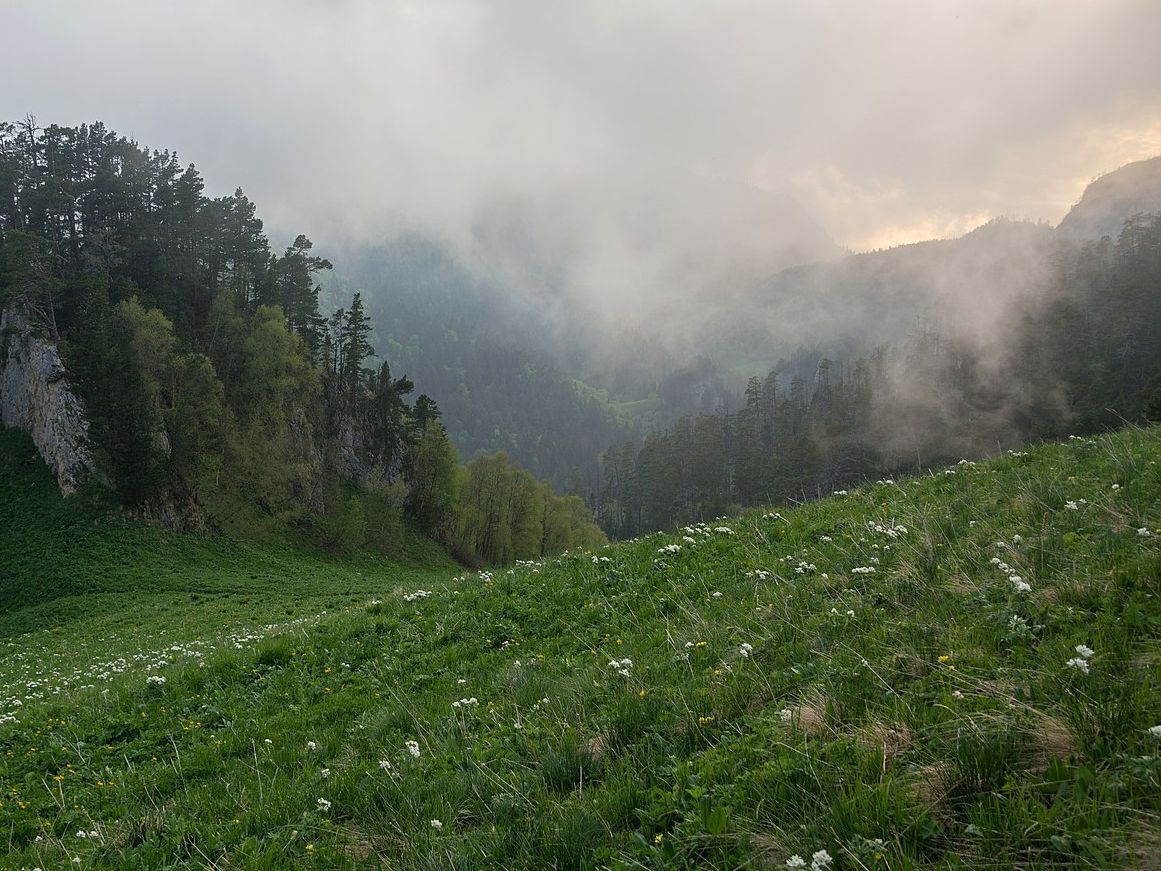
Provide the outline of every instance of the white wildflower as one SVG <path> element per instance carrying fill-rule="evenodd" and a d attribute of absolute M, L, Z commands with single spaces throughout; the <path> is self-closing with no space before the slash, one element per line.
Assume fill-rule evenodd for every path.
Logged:
<path fill-rule="evenodd" d="M 824 848 L 812 854 L 811 871 L 821 871 L 829 866 L 832 861 L 832 857 Z"/>
<path fill-rule="evenodd" d="M 1074 647 L 1074 651 L 1081 657 L 1085 659 L 1089 659 L 1096 653 L 1093 649 L 1083 644 L 1079 644 Z"/>
<path fill-rule="evenodd" d="M 323 768 L 320 772 L 320 777 L 324 779 L 329 778 L 331 772 L 329 768 Z"/>
<path fill-rule="evenodd" d="M 1161 739 L 1161 725 L 1157 725 L 1147 729 L 1150 735 L 1156 738 Z"/>
<path fill-rule="evenodd" d="M 610 660 L 607 666 L 617 671 L 617 673 L 623 677 L 629 677 L 631 668 L 633 664 L 632 659 L 627 658 L 620 660 Z"/>
<path fill-rule="evenodd" d="M 312 740 L 307 742 L 306 749 L 310 752 L 315 752 L 317 749 L 317 745 L 315 741 Z"/>
<path fill-rule="evenodd" d="M 799 855 L 796 854 L 785 860 L 785 866 L 788 868 L 806 868 L 806 861 Z"/>
<path fill-rule="evenodd" d="M 1070 500 L 1066 502 L 1064 507 L 1068 510 L 1076 511 L 1080 509 L 1076 501 Z"/>
<path fill-rule="evenodd" d="M 392 767 L 391 762 L 386 759 L 381 759 L 379 762 L 379 768 L 384 771 L 390 771 Z"/>
<path fill-rule="evenodd" d="M 325 798 L 317 798 L 317 806 L 320 811 L 325 812 L 329 811 L 331 807 L 331 802 Z"/>
<path fill-rule="evenodd" d="M 1090 673 L 1090 665 L 1087 659 L 1077 657 L 1067 660 L 1066 666 L 1080 671 L 1085 674 Z"/>
<path fill-rule="evenodd" d="M 742 643 L 740 647 L 740 653 L 743 658 L 749 658 L 752 653 L 753 649 L 752 645 L 748 643 Z"/>
<path fill-rule="evenodd" d="M 432 828 L 438 831 L 442 830 L 444 825 L 442 821 L 438 819 L 431 819 L 430 824 Z"/>
<path fill-rule="evenodd" d="M 419 758 L 420 756 L 420 745 L 414 740 L 407 740 L 405 743 L 405 747 L 412 757 Z"/>

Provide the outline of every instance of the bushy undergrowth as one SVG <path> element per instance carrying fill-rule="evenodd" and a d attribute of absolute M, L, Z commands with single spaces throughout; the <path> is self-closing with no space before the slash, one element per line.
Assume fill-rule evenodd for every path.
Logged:
<path fill-rule="evenodd" d="M 123 671 L 53 693 L 49 676 L 37 687 L 15 685 L 47 632 L 17 637 L 21 611 L 6 620 L 0 736 L 0 816 L 11 868 L 87 867 L 692 868 L 1143 867 L 1161 850 L 1161 602 L 1161 430 L 1155 428 L 1066 443 L 909 480 L 880 483 L 799 508 L 720 521 L 494 574 L 412 574 L 239 550 L 219 560 L 238 577 L 276 557 L 286 569 L 285 587 L 260 581 L 250 605 L 270 626 L 129 664 Z M 95 658 L 113 659 L 137 643 L 125 599 L 118 624 L 73 620 L 67 632 Z M 152 627 L 210 627 L 178 577 Z M 149 589 L 141 551 L 120 556 L 114 540 L 97 569 Z M 335 591 L 326 614 L 305 613 L 300 586 Z M 45 549 L 37 577 L 71 571 Z M 190 567 L 189 583 L 215 571 Z M 77 555 L 62 542 L 59 560 Z"/>

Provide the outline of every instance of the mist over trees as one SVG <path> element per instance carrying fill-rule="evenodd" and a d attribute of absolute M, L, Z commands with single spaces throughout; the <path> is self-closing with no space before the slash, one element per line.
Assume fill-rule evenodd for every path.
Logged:
<path fill-rule="evenodd" d="M 640 445 L 628 441 L 603 453 L 601 488 L 593 498 L 600 524 L 615 538 L 735 512 L 746 505 L 773 505 L 816 498 L 872 478 L 926 469 L 1039 441 L 1161 419 L 1161 215 L 1138 215 L 1126 221 L 1118 239 L 1057 244 L 1047 262 L 1047 276 L 1010 301 L 1002 334 L 972 338 L 964 331 L 923 329 L 896 346 L 883 345 L 867 355 L 837 361 L 810 351 L 783 362 L 763 378 L 750 377 L 741 408 L 682 418 L 666 430 L 648 435 Z"/>
<path fill-rule="evenodd" d="M 717 515 L 738 506 L 808 498 L 854 482 L 1077 432 L 1089 432 L 1141 418 L 1151 403 L 1158 349 L 1149 327 L 1156 304 L 1149 250 L 1150 217 L 1130 220 L 1121 240 L 1069 240 L 1046 225 L 997 219 L 956 240 L 935 241 L 790 268 L 761 281 L 702 295 L 695 318 L 681 308 L 657 320 L 647 341 L 630 324 L 617 328 L 586 318 L 584 310 L 504 291 L 498 277 L 477 269 L 436 240 L 412 235 L 356 252 L 349 258 L 375 312 L 381 339 L 433 393 L 446 398 L 452 438 L 468 455 L 502 450 L 589 504 L 608 533 L 623 536 Z"/>
<path fill-rule="evenodd" d="M 538 477 L 550 480 L 557 489 L 580 494 L 596 484 L 595 457 L 610 443 L 642 433 L 640 425 L 611 405 L 608 395 L 587 386 L 576 372 L 586 360 L 582 347 L 593 333 L 577 319 L 566 330 L 549 322 L 546 304 L 513 295 L 493 279 L 478 274 L 445 242 L 418 234 L 405 234 L 374 246 L 343 249 L 337 277 L 343 286 L 365 288 L 367 309 L 375 324 L 375 341 L 393 361 L 406 368 L 423 390 L 439 398 L 444 423 L 455 445 L 467 457 L 503 451 Z"/>
<path fill-rule="evenodd" d="M 601 540 L 585 513 L 536 482 L 525 487 L 535 493 L 501 517 L 464 502 L 492 492 L 472 485 L 472 471 L 460 469 L 433 398 L 407 399 L 415 387 L 407 376 L 395 377 L 385 361 L 373 367 L 372 324 L 359 293 L 329 318 L 320 314 L 321 275 L 333 268 L 301 234 L 279 255 L 271 250 L 254 206 L 239 189 L 229 196 L 206 198 L 201 175 L 168 151 L 150 151 L 98 124 L 38 127 L 32 118 L 0 126 L 0 303 L 27 311 L 35 328 L 57 342 L 86 403 L 101 464 L 121 501 L 136 512 L 186 526 L 220 526 L 257 535 L 298 527 L 337 551 L 365 545 L 391 549 L 402 539 L 403 523 L 411 523 L 456 550 L 466 562 L 541 557 L 551 548 Z M 501 457 L 492 461 L 512 481 L 525 475 Z M 513 522 L 528 528 L 514 537 Z"/>
<path fill-rule="evenodd" d="M 369 536 L 396 537 L 405 519 L 445 542 L 465 561 L 509 562 L 598 538 L 583 519 L 586 502 L 608 533 L 620 537 L 720 514 L 741 506 L 810 498 L 851 483 L 1074 432 L 1089 432 L 1155 414 L 1159 387 L 1158 219 L 1143 214 L 1128 221 L 1117 240 L 1065 239 L 1044 225 L 997 220 L 957 240 L 914 245 L 784 270 L 766 280 L 705 294 L 704 312 L 659 318 L 652 338 L 588 318 L 565 297 L 549 304 L 555 278 L 534 293 L 505 293 L 500 276 L 465 261 L 448 245 L 417 233 L 346 253 L 338 270 L 301 234 L 279 254 L 272 250 L 253 205 L 242 192 L 209 199 L 199 174 L 169 152 L 148 151 L 98 125 L 38 128 L 29 120 L 0 134 L 0 295 L 28 310 L 41 331 L 59 341 L 86 400 L 102 464 L 125 504 L 173 521 L 251 529 L 277 524 L 305 527 L 327 546 L 345 550 Z M 538 478 L 571 495 L 562 502 Z M 474 460 L 461 470 L 456 448 Z"/>

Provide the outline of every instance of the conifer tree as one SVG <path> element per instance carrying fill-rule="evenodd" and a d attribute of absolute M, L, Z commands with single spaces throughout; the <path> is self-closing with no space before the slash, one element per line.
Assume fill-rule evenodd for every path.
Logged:
<path fill-rule="evenodd" d="M 315 272 L 332 269 L 330 261 L 310 254 L 313 244 L 305 235 L 300 234 L 277 263 L 276 287 L 288 327 L 302 337 L 312 357 L 317 357 L 322 343 L 322 333 L 325 323 L 318 313 L 318 302 L 321 289 L 314 281 Z"/>
<path fill-rule="evenodd" d="M 344 390 L 351 394 L 355 394 L 364 381 L 364 362 L 375 353 L 369 342 L 371 330 L 371 319 L 366 315 L 360 292 L 356 292 L 342 322 L 341 347 L 342 360 L 340 374 L 340 380 Z"/>

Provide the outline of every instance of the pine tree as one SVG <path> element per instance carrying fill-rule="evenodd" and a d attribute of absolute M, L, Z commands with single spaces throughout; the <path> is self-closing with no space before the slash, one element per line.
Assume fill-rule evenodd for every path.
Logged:
<path fill-rule="evenodd" d="M 332 269 L 332 265 L 328 260 L 309 254 L 314 244 L 304 235 L 299 235 L 276 264 L 276 288 L 289 328 L 303 338 L 313 358 L 317 358 L 322 342 L 322 337 L 325 321 L 318 313 L 318 300 L 321 289 L 314 281 L 314 274 L 319 271 Z"/>
<path fill-rule="evenodd" d="M 340 382 L 344 390 L 350 394 L 355 394 L 366 379 L 364 373 L 364 362 L 375 353 L 369 342 L 369 338 L 372 328 L 370 318 L 366 315 L 360 293 L 355 293 L 351 305 L 342 322 Z"/>

